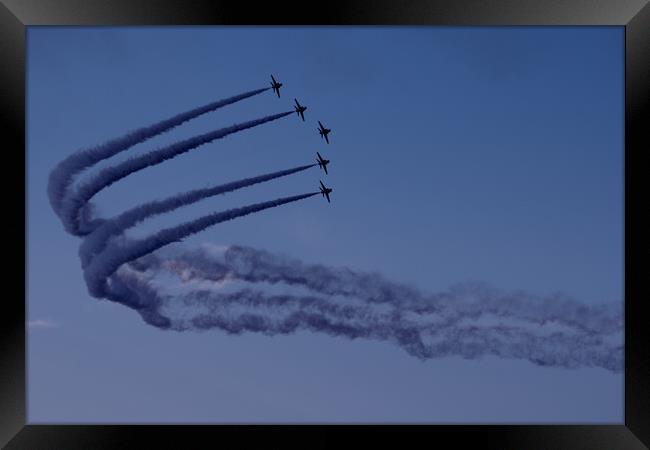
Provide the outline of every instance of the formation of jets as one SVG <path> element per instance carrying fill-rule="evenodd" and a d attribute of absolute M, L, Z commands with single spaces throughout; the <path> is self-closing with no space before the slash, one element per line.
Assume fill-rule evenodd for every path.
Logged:
<path fill-rule="evenodd" d="M 304 112 L 306 111 L 307 107 L 300 104 L 297 99 L 294 98 L 295 105 L 294 106 L 294 110 L 299 117 L 305 122 Z M 331 129 L 327 128 L 318 120 L 319 127 L 317 129 L 321 137 L 325 139 L 326 143 L 329 144 L 328 134 L 331 132 Z M 330 163 L 330 160 L 324 159 L 317 151 L 317 165 L 328 175 L 327 165 Z M 328 203 L 330 203 L 330 193 L 334 190 L 325 186 L 321 180 L 320 182 L 320 192 L 323 197 L 327 199 Z M 271 75 L 271 85 L 272 89 L 280 99 L 280 88 L 284 85 L 275 79 L 273 75 Z"/>

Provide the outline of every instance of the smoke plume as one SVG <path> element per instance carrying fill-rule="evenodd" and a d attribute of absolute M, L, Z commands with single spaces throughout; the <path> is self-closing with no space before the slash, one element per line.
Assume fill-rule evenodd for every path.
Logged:
<path fill-rule="evenodd" d="M 73 192 L 62 199 L 59 215 L 67 232 L 76 236 L 84 236 L 92 231 L 92 225 L 84 225 L 88 220 L 87 215 L 81 214 L 82 210 L 93 196 L 105 188 L 135 172 L 161 163 L 215 140 L 223 138 L 231 134 L 258 126 L 290 115 L 293 112 L 284 112 L 220 129 L 177 142 L 169 146 L 134 157 L 114 166 L 110 166 L 102 170 L 88 181 L 79 185 Z"/>
<path fill-rule="evenodd" d="M 61 203 L 64 197 L 69 194 L 70 188 L 75 176 L 82 171 L 105 159 L 109 158 L 139 143 L 170 130 L 190 120 L 223 107 L 264 92 L 271 88 L 264 88 L 255 90 L 204 105 L 182 113 L 170 118 L 156 123 L 152 125 L 134 130 L 121 137 L 113 139 L 101 145 L 74 153 L 60 162 L 50 174 L 47 191 L 51 206 L 58 216 L 61 207 Z"/>

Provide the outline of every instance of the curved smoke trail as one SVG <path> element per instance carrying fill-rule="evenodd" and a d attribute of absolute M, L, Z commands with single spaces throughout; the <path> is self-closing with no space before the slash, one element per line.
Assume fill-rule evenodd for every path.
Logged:
<path fill-rule="evenodd" d="M 110 245 L 100 254 L 96 256 L 84 270 L 84 276 L 90 294 L 99 298 L 106 296 L 108 287 L 107 280 L 121 265 L 143 256 L 171 243 L 176 242 L 186 237 L 204 230 L 213 225 L 267 209 L 308 198 L 320 193 L 316 192 L 296 196 L 286 197 L 210 214 L 174 227 L 161 230 L 145 238 L 135 241 L 126 241 L 122 243 L 117 242 Z"/>
<path fill-rule="evenodd" d="M 223 138 L 231 134 L 261 125 L 291 115 L 293 111 L 272 115 L 206 133 L 178 142 L 166 147 L 131 158 L 119 164 L 105 168 L 90 180 L 81 184 L 69 195 L 62 199 L 59 215 L 67 232 L 76 236 L 85 236 L 92 231 L 93 225 L 85 223 L 90 221 L 86 214 L 82 214 L 82 211 L 95 194 L 119 180 L 124 178 L 133 173 L 148 167 L 159 164 L 212 141 Z"/>
<path fill-rule="evenodd" d="M 175 195 L 163 200 L 149 202 L 135 207 L 114 218 L 103 221 L 83 240 L 79 250 L 79 254 L 83 269 L 88 265 L 94 256 L 102 252 L 110 238 L 121 234 L 126 230 L 153 216 L 169 212 L 181 207 L 186 206 L 206 198 L 234 191 L 239 189 L 293 174 L 306 170 L 318 164 L 311 164 L 240 180 L 207 188 L 194 190 Z"/>
<path fill-rule="evenodd" d="M 109 141 L 96 147 L 76 152 L 63 160 L 50 172 L 47 191 L 50 203 L 55 212 L 58 216 L 63 198 L 68 195 L 75 175 L 101 161 L 117 154 L 139 143 L 170 130 L 190 120 L 223 107 L 264 92 L 271 88 L 261 88 L 221 100 L 184 112 L 165 120 L 156 123 L 150 126 L 137 129 L 130 132 L 121 137 Z"/>

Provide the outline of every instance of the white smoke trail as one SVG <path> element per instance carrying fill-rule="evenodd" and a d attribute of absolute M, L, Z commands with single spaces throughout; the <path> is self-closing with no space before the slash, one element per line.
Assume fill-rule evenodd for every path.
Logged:
<path fill-rule="evenodd" d="M 93 257 L 103 251 L 110 238 L 124 233 L 128 228 L 132 227 L 150 217 L 172 211 L 176 209 L 196 202 L 209 197 L 226 193 L 300 172 L 317 165 L 311 164 L 240 180 L 207 188 L 193 190 L 175 195 L 162 200 L 149 202 L 135 207 L 113 218 L 101 221 L 97 227 L 82 241 L 79 251 L 83 269 L 89 264 Z"/>
<path fill-rule="evenodd" d="M 247 215 L 315 196 L 318 192 L 282 198 L 210 214 L 174 227 L 161 230 L 145 238 L 134 241 L 124 240 L 120 242 L 114 242 L 110 245 L 100 254 L 96 256 L 84 270 L 84 276 L 90 294 L 99 298 L 105 297 L 109 288 L 107 282 L 109 277 L 123 264 L 151 253 L 162 247 L 196 233 L 200 232 L 213 225 Z"/>
<path fill-rule="evenodd" d="M 200 146 L 235 133 L 261 125 L 289 115 L 293 112 L 284 112 L 209 132 L 180 141 L 158 150 L 152 151 L 136 157 L 130 158 L 123 162 L 114 166 L 110 166 L 102 170 L 88 181 L 79 185 L 76 189 L 62 199 L 59 211 L 59 216 L 67 232 L 77 236 L 83 236 L 89 234 L 95 226 L 86 223 L 89 221 L 88 215 L 81 212 L 94 195 L 119 180 L 124 178 L 133 173 L 148 167 L 159 164 L 189 151 Z"/>
<path fill-rule="evenodd" d="M 63 160 L 50 172 L 47 191 L 51 206 L 57 215 L 59 215 L 62 201 L 70 192 L 70 188 L 74 179 L 77 174 L 103 160 L 115 155 L 157 135 L 164 133 L 190 120 L 223 107 L 267 91 L 269 87 L 255 90 L 214 102 L 195 108 L 149 126 L 134 130 L 122 136 L 95 147 L 76 152 Z"/>

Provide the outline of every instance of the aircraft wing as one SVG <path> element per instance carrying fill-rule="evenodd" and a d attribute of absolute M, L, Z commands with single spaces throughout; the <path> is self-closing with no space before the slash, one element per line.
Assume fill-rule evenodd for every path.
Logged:
<path fill-rule="evenodd" d="M 326 174 L 328 174 L 327 167 L 326 165 L 323 165 L 323 168 Z"/>
<path fill-rule="evenodd" d="M 328 202 L 329 204 L 330 202 L 330 200 L 329 193 L 324 194 L 326 195 Z"/>
<path fill-rule="evenodd" d="M 321 183 L 323 182 L 319 180 L 320 184 L 323 189 L 325 189 L 325 187 L 323 183 Z"/>
<path fill-rule="evenodd" d="M 328 136 L 326 133 L 324 136 L 327 143 L 329 144 Z"/>
<path fill-rule="evenodd" d="M 274 83 L 277 83 L 272 74 L 271 77 Z"/>

